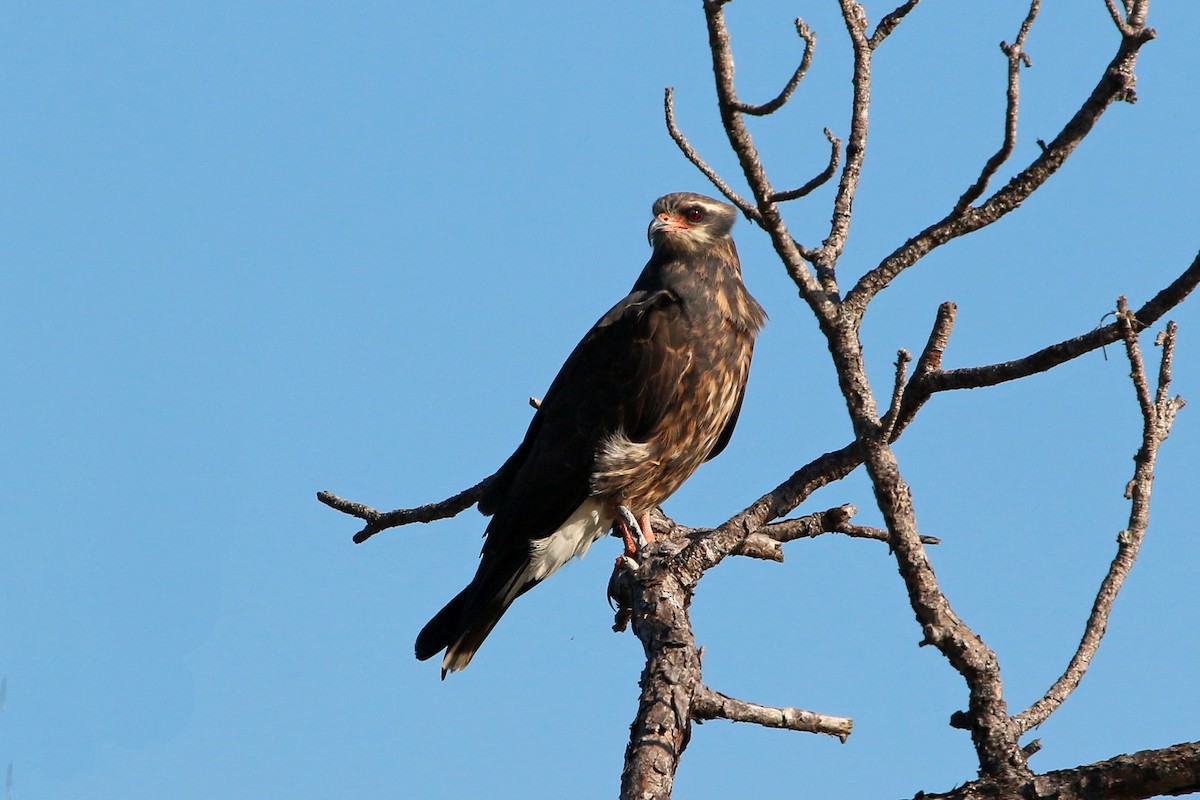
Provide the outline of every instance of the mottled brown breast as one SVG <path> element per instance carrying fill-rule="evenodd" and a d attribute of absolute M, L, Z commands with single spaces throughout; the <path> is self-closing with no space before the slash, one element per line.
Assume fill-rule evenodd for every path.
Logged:
<path fill-rule="evenodd" d="M 648 511 L 671 496 L 711 454 L 738 410 L 749 373 L 755 334 L 762 321 L 761 309 L 738 282 L 733 287 L 709 286 L 703 302 L 696 302 L 680 322 L 689 326 L 686 335 L 688 359 L 664 416 L 649 434 L 637 442 L 619 432 L 601 444 L 592 483 L 593 492 L 612 504 L 623 504 L 639 515 Z M 748 309 L 747 302 L 759 313 L 750 325 L 736 312 Z"/>

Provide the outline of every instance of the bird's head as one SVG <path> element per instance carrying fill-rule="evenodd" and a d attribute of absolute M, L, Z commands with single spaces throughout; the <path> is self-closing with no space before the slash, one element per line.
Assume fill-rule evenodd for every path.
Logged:
<path fill-rule="evenodd" d="M 649 243 L 657 249 L 664 248 L 676 251 L 691 251 L 709 247 L 727 238 L 736 218 L 736 209 L 732 206 L 703 195 L 687 192 L 680 192 L 665 195 L 657 200 L 652 207 L 654 218 L 647 231 Z"/>

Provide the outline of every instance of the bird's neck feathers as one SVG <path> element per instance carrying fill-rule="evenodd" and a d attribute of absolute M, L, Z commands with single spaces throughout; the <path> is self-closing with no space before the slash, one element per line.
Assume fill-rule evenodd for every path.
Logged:
<path fill-rule="evenodd" d="M 748 291 L 742 280 L 739 260 L 733 240 L 729 237 L 723 237 L 711 246 L 700 250 L 677 251 L 667 247 L 657 247 L 633 288 L 637 290 L 668 289 L 681 299 L 686 307 L 699 308 L 711 306 L 711 312 L 720 315 L 733 327 L 753 336 L 765 324 L 767 316 L 764 310 Z"/>

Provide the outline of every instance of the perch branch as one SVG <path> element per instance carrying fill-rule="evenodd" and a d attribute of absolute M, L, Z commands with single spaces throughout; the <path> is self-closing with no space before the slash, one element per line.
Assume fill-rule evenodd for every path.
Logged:
<path fill-rule="evenodd" d="M 815 490 L 847 475 L 862 463 L 862 447 L 856 441 L 838 450 L 827 453 L 811 461 L 770 492 L 708 534 L 697 539 L 682 549 L 673 559 L 685 586 L 694 586 L 703 574 L 732 553 L 739 544 L 751 534 L 759 531 L 769 520 L 778 519 L 791 511 Z"/>
<path fill-rule="evenodd" d="M 728 555 L 749 557 L 779 562 L 784 562 L 783 544 L 802 538 L 813 538 L 827 534 L 841 534 L 851 538 L 867 539 L 886 542 L 888 538 L 887 532 L 881 529 L 851 524 L 850 519 L 857 511 L 853 505 L 846 504 L 838 507 L 797 518 L 764 525 L 750 533 Z M 680 525 L 659 512 L 653 518 L 656 531 L 664 536 L 687 539 L 694 542 L 714 532 L 713 528 L 691 528 Z M 940 539 L 932 536 L 921 536 L 924 544 L 940 544 Z"/>

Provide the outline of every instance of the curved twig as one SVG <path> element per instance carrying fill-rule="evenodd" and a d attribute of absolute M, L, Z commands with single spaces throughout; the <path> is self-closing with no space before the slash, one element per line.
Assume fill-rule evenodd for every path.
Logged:
<path fill-rule="evenodd" d="M 738 106 L 739 101 L 733 79 L 734 64 L 729 35 L 722 8 L 724 3 L 717 0 L 706 0 L 703 6 L 707 24 L 717 100 L 723 127 L 757 203 L 759 216 L 756 220 L 770 236 L 777 253 L 802 296 L 820 320 L 833 320 L 834 312 L 829 293 L 806 267 L 806 261 L 812 261 L 814 254 L 801 247 L 791 236 L 772 198 L 775 194 Z"/>
<path fill-rule="evenodd" d="M 831 153 L 829 162 L 825 169 L 819 174 L 799 188 L 775 193 L 769 198 L 770 202 L 775 203 L 787 202 L 805 197 L 813 191 L 826 183 L 835 174 L 840 162 L 841 142 L 828 128 L 824 128 L 824 133 L 831 145 Z"/>
<path fill-rule="evenodd" d="M 755 206 L 743 198 L 726 183 L 699 155 L 677 126 L 674 113 L 673 96 L 674 87 L 666 87 L 664 97 L 664 109 L 666 125 L 669 134 L 686 158 L 694 164 L 733 205 L 739 208 L 748 219 L 761 222 L 761 214 Z"/>
<path fill-rule="evenodd" d="M 775 112 L 787 102 L 806 74 L 811 64 L 816 41 L 816 35 L 801 18 L 796 18 L 795 25 L 797 33 L 804 42 L 804 49 L 801 61 L 793 75 L 778 96 L 764 104 L 758 105 L 749 104 L 739 101 L 734 102 L 734 106 L 739 112 L 755 116 L 765 116 Z"/>

